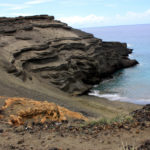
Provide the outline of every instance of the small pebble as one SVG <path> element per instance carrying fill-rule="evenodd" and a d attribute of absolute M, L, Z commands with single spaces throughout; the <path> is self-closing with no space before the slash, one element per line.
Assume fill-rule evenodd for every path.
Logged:
<path fill-rule="evenodd" d="M 3 133 L 5 131 L 2 129 L 0 129 L 0 133 Z"/>

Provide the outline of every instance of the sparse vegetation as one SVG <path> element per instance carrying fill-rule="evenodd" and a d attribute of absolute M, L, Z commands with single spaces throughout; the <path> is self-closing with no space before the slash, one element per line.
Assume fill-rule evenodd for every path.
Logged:
<path fill-rule="evenodd" d="M 117 116 L 111 119 L 105 118 L 105 117 L 99 120 L 94 120 L 84 124 L 83 126 L 90 126 L 103 125 L 107 125 L 118 124 L 128 122 L 133 122 L 133 119 L 131 115 L 117 115 Z"/>
<path fill-rule="evenodd" d="M 126 142 L 121 141 L 121 143 L 122 147 L 118 150 L 137 150 L 136 146 L 134 145 L 136 144 L 128 145 L 128 143 Z"/>

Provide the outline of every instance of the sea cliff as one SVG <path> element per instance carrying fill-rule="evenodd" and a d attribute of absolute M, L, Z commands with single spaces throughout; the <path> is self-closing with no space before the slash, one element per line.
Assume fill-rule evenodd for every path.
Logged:
<path fill-rule="evenodd" d="M 100 39 L 94 37 L 93 35 L 71 27 L 66 24 L 59 21 L 55 20 L 53 16 L 40 15 L 38 16 L 32 16 L 12 18 L 0 18 L 0 47 L 1 59 L 3 63 L 3 66 L 7 72 L 19 78 L 25 82 L 34 78 L 46 83 L 68 93 L 70 93 L 73 95 L 78 95 L 82 94 L 86 92 L 93 87 L 93 85 L 98 83 L 104 78 L 108 77 L 116 71 L 120 69 L 133 66 L 139 63 L 135 60 L 128 59 L 128 55 L 133 51 L 127 48 L 127 44 L 118 42 L 105 42 Z"/>

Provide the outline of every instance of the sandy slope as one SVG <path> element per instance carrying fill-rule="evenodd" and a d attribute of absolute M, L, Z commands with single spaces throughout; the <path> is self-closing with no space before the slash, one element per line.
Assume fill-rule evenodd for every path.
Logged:
<path fill-rule="evenodd" d="M 100 118 L 101 117 L 113 117 L 118 114 L 122 113 L 123 114 L 137 109 L 141 107 L 141 106 L 134 104 L 119 102 L 114 102 L 104 99 L 91 96 L 81 96 L 75 97 L 61 91 L 53 87 L 47 85 L 33 78 L 33 80 L 31 81 L 21 82 L 23 81 L 17 78 L 12 75 L 7 74 L 3 69 L 0 69 L 0 95 L 2 96 L 21 97 L 30 98 L 38 100 L 46 100 L 50 102 L 52 102 L 70 109 L 74 111 L 80 112 L 87 116 Z"/>

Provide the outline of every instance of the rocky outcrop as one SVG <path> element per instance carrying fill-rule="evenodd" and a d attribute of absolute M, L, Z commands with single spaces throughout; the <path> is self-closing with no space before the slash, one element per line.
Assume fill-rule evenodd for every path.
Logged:
<path fill-rule="evenodd" d="M 95 38 L 93 35 L 70 27 L 66 24 L 56 20 L 51 16 L 41 15 L 39 16 L 35 16 L 12 18 L 0 18 L 0 47 L 1 59 L 4 63 L 4 67 L 8 73 L 14 74 L 15 76 L 20 78 L 25 81 L 29 79 L 32 80 L 33 76 L 42 81 L 48 84 L 53 85 L 58 88 L 74 95 L 82 94 L 89 90 L 93 85 L 98 83 L 104 78 L 108 76 L 113 73 L 119 69 L 127 67 L 134 66 L 138 62 L 135 60 L 129 60 L 128 55 L 133 51 L 127 48 L 127 43 L 111 42 L 104 42 L 100 39 Z"/>
<path fill-rule="evenodd" d="M 31 99 L 21 98 L 17 98 L 11 97 L 9 98 L 2 98 L 6 100 L 5 101 L 4 105 L 0 108 L 0 120 L 7 122 L 12 125 L 19 126 L 17 125 L 31 124 L 36 123 L 36 124 L 40 123 L 51 122 L 59 122 L 71 120 L 82 120 L 87 121 L 88 119 L 81 114 L 76 112 L 73 112 L 65 108 L 55 104 L 56 103 L 50 103 L 46 101 L 36 101 Z"/>
<path fill-rule="evenodd" d="M 150 140 L 145 140 L 147 141 L 143 142 L 143 144 L 136 149 L 138 150 L 150 150 Z"/>
<path fill-rule="evenodd" d="M 135 119 L 139 121 L 139 122 L 150 121 L 150 104 L 145 105 L 142 109 L 140 109 L 136 110 L 131 113 Z"/>

